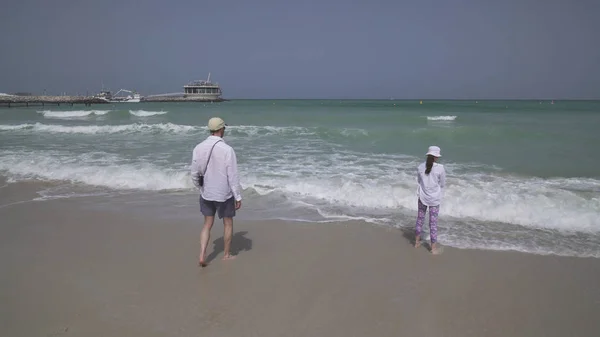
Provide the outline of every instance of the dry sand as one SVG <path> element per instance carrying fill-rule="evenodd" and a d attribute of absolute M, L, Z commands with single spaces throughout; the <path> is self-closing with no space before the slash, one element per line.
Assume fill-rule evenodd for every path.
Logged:
<path fill-rule="evenodd" d="M 178 220 L 172 222 L 132 213 L 98 211 L 81 206 L 77 200 L 14 203 L 30 196 L 15 197 L 11 185 L 0 189 L 0 336 L 386 336 L 600 336 L 600 260 L 446 248 L 441 256 L 432 256 L 425 248 L 413 249 L 410 233 L 358 223 L 313 224 L 272 221 L 261 223 L 235 221 L 233 246 L 237 259 L 222 262 L 222 223 L 215 224 L 211 239 L 211 264 L 206 268 L 197 268 L 201 219 L 194 223 Z"/>

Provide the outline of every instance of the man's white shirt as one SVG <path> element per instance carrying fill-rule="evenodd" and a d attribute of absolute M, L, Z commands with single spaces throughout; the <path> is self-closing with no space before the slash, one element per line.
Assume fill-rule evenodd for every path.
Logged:
<path fill-rule="evenodd" d="M 195 186 L 201 189 L 202 198 L 206 200 L 222 202 L 227 200 L 233 196 L 237 202 L 242 199 L 241 192 L 242 188 L 240 183 L 235 152 L 231 146 L 227 145 L 223 139 L 217 136 L 210 135 L 205 141 L 198 144 L 193 150 L 191 168 L 191 174 L 192 180 Z M 204 174 L 204 187 L 199 187 L 198 176 L 199 172 Z M 210 161 L 208 162 L 210 151 L 214 144 Z M 207 162 L 209 163 L 207 168 Z"/>

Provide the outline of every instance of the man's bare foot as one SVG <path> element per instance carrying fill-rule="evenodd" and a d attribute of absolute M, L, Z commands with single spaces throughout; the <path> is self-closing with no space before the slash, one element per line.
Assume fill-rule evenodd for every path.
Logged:
<path fill-rule="evenodd" d="M 236 256 L 235 255 L 227 254 L 229 255 L 225 255 L 222 259 L 223 260 L 230 260 L 235 259 Z"/>
<path fill-rule="evenodd" d="M 209 264 L 202 258 L 200 258 L 198 264 L 199 267 L 205 267 Z"/>

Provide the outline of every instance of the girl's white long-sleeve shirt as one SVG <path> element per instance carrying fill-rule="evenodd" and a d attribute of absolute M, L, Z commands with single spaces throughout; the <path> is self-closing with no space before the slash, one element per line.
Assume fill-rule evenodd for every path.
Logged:
<path fill-rule="evenodd" d="M 443 165 L 434 162 L 432 169 L 429 174 L 425 174 L 426 166 L 425 162 L 418 166 L 417 171 L 418 189 L 417 194 L 422 203 L 427 206 L 439 206 L 443 198 L 443 194 L 445 186 L 446 173 Z"/>

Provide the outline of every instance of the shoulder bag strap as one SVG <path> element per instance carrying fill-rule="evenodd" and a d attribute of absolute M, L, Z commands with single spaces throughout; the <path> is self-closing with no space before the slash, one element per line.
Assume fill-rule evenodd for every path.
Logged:
<path fill-rule="evenodd" d="M 203 172 L 203 175 L 205 175 L 212 155 L 212 152 L 217 143 L 221 142 L 223 140 L 220 140 L 216 141 L 213 145 L 209 154 L 209 155 L 205 169 Z"/>

